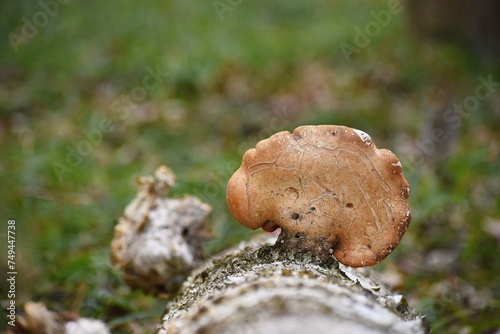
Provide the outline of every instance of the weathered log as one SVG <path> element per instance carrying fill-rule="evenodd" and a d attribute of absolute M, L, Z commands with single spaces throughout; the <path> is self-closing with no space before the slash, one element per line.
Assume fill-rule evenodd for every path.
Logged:
<path fill-rule="evenodd" d="M 164 198 L 176 178 L 167 167 L 159 167 L 155 177 L 140 178 L 138 195 L 125 209 L 125 214 L 115 229 L 115 237 L 112 243 L 112 260 L 123 271 L 127 282 L 131 286 L 159 294 L 173 294 L 177 292 L 178 284 L 183 281 L 175 299 L 169 303 L 156 333 L 161 334 L 214 333 L 263 333 L 267 334 L 324 333 L 425 333 L 429 331 L 425 318 L 411 310 L 403 296 L 389 291 L 372 270 L 364 268 L 353 268 L 342 265 L 329 254 L 314 254 L 309 251 L 290 248 L 282 249 L 272 245 L 277 236 L 268 237 L 262 236 L 231 249 L 200 264 L 199 248 L 206 235 L 203 223 L 210 208 L 192 196 L 179 199 Z"/>
<path fill-rule="evenodd" d="M 426 319 L 412 310 L 402 295 L 393 293 L 384 286 L 377 275 L 371 269 L 346 267 L 327 255 L 322 257 L 311 253 L 294 250 L 283 251 L 271 246 L 275 238 L 261 238 L 241 245 L 213 258 L 193 271 L 183 285 L 177 298 L 169 304 L 156 333 L 161 334 L 186 333 L 264 333 L 268 334 L 323 333 L 429 333 L 429 328 Z"/>
<path fill-rule="evenodd" d="M 179 199 L 165 197 L 175 183 L 175 175 L 169 168 L 162 166 L 157 169 L 154 176 L 145 176 L 137 179 L 139 187 L 137 195 L 126 208 L 123 216 L 115 227 L 114 237 L 111 243 L 111 261 L 123 271 L 125 280 L 131 287 L 140 289 L 160 295 L 168 295 L 175 292 L 189 273 L 201 260 L 201 249 L 203 242 L 209 239 L 211 233 L 204 223 L 212 208 L 193 196 L 186 196 Z"/>

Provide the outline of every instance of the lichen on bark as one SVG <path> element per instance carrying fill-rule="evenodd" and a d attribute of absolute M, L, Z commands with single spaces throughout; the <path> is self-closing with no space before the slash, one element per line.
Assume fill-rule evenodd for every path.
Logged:
<path fill-rule="evenodd" d="M 356 269 L 344 266 L 330 256 L 319 256 L 310 252 L 278 249 L 272 245 L 274 239 L 261 237 L 248 243 L 244 243 L 213 258 L 195 269 L 184 283 L 177 298 L 169 303 L 156 334 L 191 333 L 286 333 L 290 334 L 324 332 L 347 333 L 359 332 L 368 333 L 429 333 L 426 320 L 409 308 L 403 296 L 390 292 L 381 282 L 374 272 L 368 269 Z"/>

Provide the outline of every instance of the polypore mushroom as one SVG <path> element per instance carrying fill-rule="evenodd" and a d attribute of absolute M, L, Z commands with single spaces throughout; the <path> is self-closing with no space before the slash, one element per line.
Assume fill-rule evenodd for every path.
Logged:
<path fill-rule="evenodd" d="M 408 202 L 409 186 L 403 175 L 401 163 L 393 153 L 385 149 L 377 149 L 370 136 L 361 131 L 343 126 L 323 125 L 298 127 L 292 134 L 286 131 L 280 132 L 258 143 L 255 149 L 250 149 L 244 156 L 241 166 L 230 179 L 227 189 L 227 201 L 231 212 L 240 223 L 252 229 L 260 228 L 269 232 L 282 228 L 275 247 L 308 249 L 320 255 L 333 254 L 339 262 L 353 267 L 370 266 L 382 261 L 399 243 L 412 219 Z"/>

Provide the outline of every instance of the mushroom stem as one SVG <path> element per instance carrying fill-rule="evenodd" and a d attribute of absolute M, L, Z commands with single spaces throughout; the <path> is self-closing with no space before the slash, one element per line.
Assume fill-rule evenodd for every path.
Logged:
<path fill-rule="evenodd" d="M 291 249 L 299 249 L 305 251 L 311 251 L 319 255 L 331 255 L 337 246 L 337 242 L 333 242 L 324 237 L 314 238 L 308 237 L 302 233 L 290 232 L 284 229 L 283 228 L 275 244 L 275 248 L 286 250 Z"/>

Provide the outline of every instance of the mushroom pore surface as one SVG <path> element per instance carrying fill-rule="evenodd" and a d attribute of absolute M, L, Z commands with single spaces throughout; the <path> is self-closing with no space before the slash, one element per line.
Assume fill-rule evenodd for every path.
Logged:
<path fill-rule="evenodd" d="M 281 233 L 276 243 L 276 247 L 310 250 L 319 254 L 333 254 L 338 261 L 346 265 L 356 267 L 373 265 L 383 260 L 398 244 L 412 219 L 408 202 L 409 186 L 403 175 L 401 164 L 393 153 L 384 149 L 378 149 L 367 134 L 361 131 L 343 126 L 322 125 L 318 126 L 301 126 L 294 130 L 293 134 L 286 131 L 280 132 L 261 142 L 245 153 L 241 166 L 230 179 L 227 189 L 227 200 L 230 211 L 240 223 L 252 229 L 262 228 L 269 232 L 281 227 Z"/>

